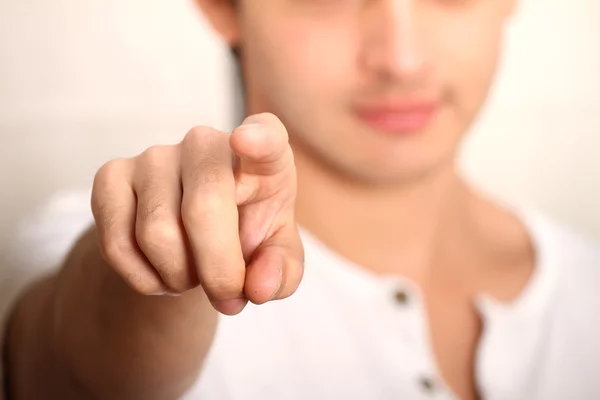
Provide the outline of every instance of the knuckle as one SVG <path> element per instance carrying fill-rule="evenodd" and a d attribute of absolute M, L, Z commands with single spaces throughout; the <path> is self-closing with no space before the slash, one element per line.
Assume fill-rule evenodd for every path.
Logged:
<path fill-rule="evenodd" d="M 217 135 L 218 131 L 211 127 L 207 126 L 196 126 L 189 131 L 184 138 L 182 143 L 185 145 L 196 146 L 201 145 L 207 142 L 211 142 L 214 138 Z"/>
<path fill-rule="evenodd" d="M 231 276 L 216 276 L 205 280 L 202 285 L 202 287 L 212 301 L 220 301 L 229 300 L 234 298 L 238 298 L 243 291 L 244 287 L 243 282 Z"/>
<path fill-rule="evenodd" d="M 189 170 L 189 175 L 193 184 L 200 189 L 215 186 L 225 181 L 225 175 L 221 165 L 219 165 L 215 151 L 215 149 L 202 154 L 194 163 Z"/>
<path fill-rule="evenodd" d="M 191 275 L 185 265 L 180 265 L 171 261 L 169 261 L 156 266 L 155 267 L 160 274 L 163 281 L 168 288 L 170 292 L 177 293 L 183 293 L 196 287 L 198 284 L 197 278 Z"/>
<path fill-rule="evenodd" d="M 161 217 L 167 212 L 168 208 L 166 203 L 166 199 L 168 196 L 168 190 L 163 182 L 151 176 L 147 176 L 140 182 L 139 182 L 135 189 L 138 199 L 138 216 L 145 220 L 148 217 Z"/>
<path fill-rule="evenodd" d="M 136 235 L 137 241 L 139 246 L 146 251 L 159 252 L 170 252 L 170 250 L 179 245 L 181 236 L 177 225 L 165 221 L 155 220 L 154 221 L 145 223 L 137 230 Z"/>
<path fill-rule="evenodd" d="M 224 176 L 222 171 L 211 159 L 211 157 L 201 158 L 197 163 L 197 166 L 194 170 L 196 171 L 197 177 L 194 179 L 199 182 L 200 185 L 209 185 L 218 183 L 223 181 Z"/>
<path fill-rule="evenodd" d="M 223 206 L 223 197 L 214 191 L 208 191 L 189 202 L 185 202 L 182 206 L 182 217 L 185 223 L 200 224 L 212 220 L 214 216 L 218 215 Z"/>
<path fill-rule="evenodd" d="M 101 247 L 102 253 L 105 259 L 111 267 L 118 268 L 123 265 L 125 260 L 136 254 L 136 250 L 131 242 L 124 240 L 120 240 L 112 235 L 101 242 Z"/>
<path fill-rule="evenodd" d="M 123 173 L 128 167 L 130 161 L 126 159 L 115 159 L 107 162 L 100 167 L 96 173 L 94 177 L 94 191 L 101 191 L 111 184 L 114 179 L 122 179 Z"/>
<path fill-rule="evenodd" d="M 202 156 L 195 160 L 194 164 L 190 170 L 190 176 L 193 182 L 200 187 L 217 185 L 225 181 L 225 171 L 222 164 L 218 160 L 217 150 L 212 147 L 209 151 L 203 152 Z M 228 172 L 232 172 L 231 168 Z"/>
<path fill-rule="evenodd" d="M 226 168 L 225 160 L 231 158 L 230 153 L 229 141 L 226 138 L 227 134 L 208 127 L 198 127 L 190 131 L 184 140 L 183 145 L 183 152 L 188 155 L 190 161 L 189 165 L 185 167 L 187 174 L 195 185 L 208 185 L 217 184 L 225 181 L 228 173 L 232 172 L 231 168 Z"/>
<path fill-rule="evenodd" d="M 139 205 L 138 213 L 138 217 L 142 223 L 156 223 L 164 221 L 172 216 L 168 206 L 165 201 L 161 196 L 155 195 L 153 196 L 146 193 L 146 197 L 148 197 L 143 203 Z M 141 189 L 144 190 L 150 191 L 150 189 Z"/>
<path fill-rule="evenodd" d="M 130 160 L 122 158 L 118 158 L 109 161 L 102 165 L 97 172 L 97 176 L 113 176 L 117 175 L 117 176 L 121 174 L 123 169 L 130 161 Z"/>
<path fill-rule="evenodd" d="M 101 236 L 109 236 L 115 226 L 117 218 L 117 214 L 107 205 L 103 203 L 99 203 L 94 205 L 92 205 L 92 209 L 97 228 Z M 91 203 L 94 203 L 93 199 Z"/>
<path fill-rule="evenodd" d="M 153 278 L 144 278 L 139 274 L 135 272 L 130 272 L 125 274 L 123 278 L 127 285 L 135 291 L 141 294 L 146 295 L 154 295 L 164 291 L 164 287 L 161 282 L 157 279 Z"/>
<path fill-rule="evenodd" d="M 172 153 L 173 146 L 165 145 L 155 145 L 148 148 L 139 156 L 142 161 L 146 164 L 154 166 L 164 164 L 165 160 L 169 159 Z"/>
<path fill-rule="evenodd" d="M 124 210 L 121 209 L 115 204 L 114 199 L 119 197 L 119 193 L 115 191 L 116 183 L 125 179 L 126 173 L 129 167 L 129 160 L 120 159 L 110 161 L 102 166 L 97 172 L 94 178 L 90 205 L 92 213 L 101 232 L 111 229 L 116 218 L 121 215 Z"/>

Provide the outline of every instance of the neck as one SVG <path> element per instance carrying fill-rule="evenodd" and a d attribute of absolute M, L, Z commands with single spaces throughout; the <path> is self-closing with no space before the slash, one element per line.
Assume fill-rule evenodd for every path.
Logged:
<path fill-rule="evenodd" d="M 453 165 L 449 164 L 422 180 L 394 186 L 373 187 L 350 181 L 315 161 L 304 149 L 292 144 L 297 169 L 299 190 L 296 205 L 296 217 L 299 224 L 309 231 L 336 253 L 362 267 L 379 274 L 399 274 L 415 278 L 426 274 L 425 267 L 432 264 L 436 248 L 444 247 L 443 239 L 450 237 L 450 243 L 465 221 L 465 210 L 470 199 L 469 192 L 457 174 Z M 246 111 L 248 115 L 271 110 L 261 100 L 250 96 L 251 91 L 246 91 Z"/>
<path fill-rule="evenodd" d="M 431 263 L 431 258 L 444 236 L 450 236 L 459 229 L 469 197 L 468 191 L 452 165 L 445 166 L 428 177 L 417 182 L 376 188 L 345 180 L 318 165 L 301 151 L 294 149 L 298 174 L 299 192 L 297 202 L 297 218 L 299 223 L 340 255 L 376 273 L 388 274 L 421 275 L 423 267 Z"/>

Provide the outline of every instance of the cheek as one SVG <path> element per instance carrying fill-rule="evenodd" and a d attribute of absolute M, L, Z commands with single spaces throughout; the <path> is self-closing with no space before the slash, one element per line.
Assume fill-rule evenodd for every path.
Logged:
<path fill-rule="evenodd" d="M 314 22 L 289 18 L 270 26 L 269 31 L 254 32 L 255 44 L 260 50 L 253 66 L 265 81 L 271 81 L 299 92 L 317 92 L 326 97 L 329 88 L 335 87 L 345 82 L 346 87 L 351 80 L 356 51 L 352 46 L 357 43 L 345 27 L 319 21 Z"/>
<path fill-rule="evenodd" d="M 437 46 L 437 54 L 442 55 L 435 62 L 442 70 L 442 75 L 447 81 L 460 107 L 471 114 L 477 110 L 486 97 L 496 72 L 500 51 L 502 31 L 498 26 L 480 26 L 469 29 L 463 26 L 458 27 L 442 37 Z"/>
<path fill-rule="evenodd" d="M 498 41 L 493 39 L 494 35 L 490 35 L 487 40 L 479 40 L 474 43 L 472 47 L 473 51 L 466 55 L 461 59 L 463 68 L 459 77 L 464 84 L 466 92 L 478 102 L 482 100 L 486 95 L 493 81 L 497 69 L 500 49 Z"/>

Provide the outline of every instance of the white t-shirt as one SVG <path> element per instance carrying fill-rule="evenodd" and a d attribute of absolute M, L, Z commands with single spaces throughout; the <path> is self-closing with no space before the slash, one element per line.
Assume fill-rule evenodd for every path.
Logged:
<path fill-rule="evenodd" d="M 398 399 L 458 399 L 439 377 L 428 336 L 428 328 L 419 288 L 400 277 L 376 276 L 333 253 L 309 233 L 302 231 L 306 260 L 305 276 L 296 294 L 288 299 L 259 306 L 248 306 L 239 316 L 222 318 L 202 376 L 183 399 L 253 400 Z M 536 212 L 529 210 L 520 214 L 536 245 L 537 263 L 534 275 L 523 293 L 511 304 L 502 304 L 482 295 L 477 301 L 484 328 L 477 354 L 475 374 L 484 399 L 491 400 L 595 400 L 600 399 L 600 263 L 600 248 L 596 243 L 563 229 Z M 27 262 L 9 276 L 0 276 L 2 284 L 1 311 L 5 312 L 22 283 L 58 264 L 74 240 L 91 223 L 87 192 L 59 198 L 36 224 L 24 228 L 21 257 Z M 4 292 L 12 284 L 13 290 Z"/>

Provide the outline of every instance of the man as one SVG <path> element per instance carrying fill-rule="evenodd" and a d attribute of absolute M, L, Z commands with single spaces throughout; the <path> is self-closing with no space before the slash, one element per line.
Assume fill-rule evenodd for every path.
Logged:
<path fill-rule="evenodd" d="M 478 399 L 599 399 L 600 387 L 595 372 L 600 363 L 597 280 L 599 255 L 596 245 L 560 229 L 533 211 L 502 208 L 468 187 L 455 170 L 458 145 L 485 100 L 497 66 L 504 27 L 514 7 L 513 1 L 345 0 L 197 0 L 222 38 L 239 53 L 245 86 L 247 118 L 231 135 L 206 127 L 192 129 L 178 145 L 153 147 L 135 158 L 110 161 L 97 173 L 91 198 L 95 224 L 78 240 L 59 273 L 26 290 L 12 311 L 7 335 L 9 391 L 17 399 Z"/>

